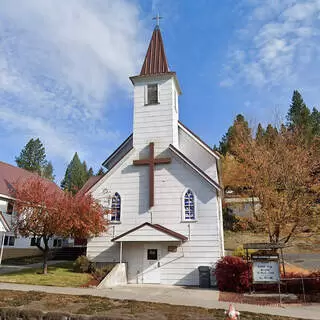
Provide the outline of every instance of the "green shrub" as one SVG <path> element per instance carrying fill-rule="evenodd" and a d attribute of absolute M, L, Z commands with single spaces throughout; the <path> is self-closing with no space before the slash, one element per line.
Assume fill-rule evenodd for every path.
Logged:
<path fill-rule="evenodd" d="M 83 255 L 77 258 L 73 264 L 73 270 L 74 272 L 83 273 L 87 273 L 89 272 L 89 268 L 91 264 L 91 263 L 87 257 Z"/>
<path fill-rule="evenodd" d="M 110 264 L 106 265 L 101 268 L 95 268 L 94 272 L 92 272 L 92 276 L 97 280 L 100 282 L 104 279 L 109 272 L 113 269 L 114 265 L 115 264 Z"/>
<path fill-rule="evenodd" d="M 246 251 L 243 247 L 242 244 L 241 246 L 239 246 L 232 252 L 232 256 L 240 257 L 246 259 Z M 249 256 L 257 250 L 251 249 L 249 249 L 248 252 Z"/>

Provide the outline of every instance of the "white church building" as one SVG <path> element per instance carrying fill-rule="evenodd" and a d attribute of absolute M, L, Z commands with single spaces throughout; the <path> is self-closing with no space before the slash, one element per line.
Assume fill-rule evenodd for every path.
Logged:
<path fill-rule="evenodd" d="M 106 233 L 88 240 L 87 255 L 89 259 L 98 262 L 116 262 L 127 263 L 127 283 L 153 283 L 171 285 L 199 285 L 198 266 L 213 266 L 224 253 L 221 197 L 222 191 L 219 181 L 219 155 L 215 152 L 195 134 L 179 121 L 179 96 L 181 92 L 176 73 L 169 70 L 160 30 L 157 25 L 154 30 L 140 74 L 129 78 L 134 86 L 133 132 L 102 164 L 109 170 L 100 178 L 94 177 L 85 185 L 83 191 L 90 193 L 106 207 L 111 208 L 108 218 L 109 224 Z"/>

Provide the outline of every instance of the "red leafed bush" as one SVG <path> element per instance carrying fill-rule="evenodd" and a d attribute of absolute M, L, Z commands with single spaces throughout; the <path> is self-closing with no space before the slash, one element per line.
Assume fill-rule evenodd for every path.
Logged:
<path fill-rule="evenodd" d="M 239 257 L 230 256 L 226 256 L 217 261 L 214 273 L 216 277 L 218 285 L 219 290 L 223 291 L 238 292 L 243 292 L 248 291 L 249 287 L 252 282 L 252 270 L 251 265 L 248 265 L 243 259 Z"/>

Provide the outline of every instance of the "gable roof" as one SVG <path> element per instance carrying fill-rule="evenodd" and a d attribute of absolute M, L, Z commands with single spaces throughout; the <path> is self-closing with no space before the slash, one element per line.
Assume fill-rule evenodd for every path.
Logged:
<path fill-rule="evenodd" d="M 102 166 L 103 166 L 109 170 L 127 153 L 133 148 L 133 133 L 131 133 L 120 145 L 102 164 Z M 124 154 L 121 153 L 124 152 Z"/>
<path fill-rule="evenodd" d="M 102 175 L 94 176 L 90 177 L 83 186 L 78 192 L 78 193 L 82 194 L 82 193 L 84 194 L 95 184 L 105 175 L 103 173 Z"/>
<path fill-rule="evenodd" d="M 161 225 L 157 224 L 153 224 L 146 222 L 121 234 L 112 239 L 113 242 L 119 240 L 124 237 L 137 231 L 147 226 L 152 228 L 155 230 L 174 238 L 178 240 L 176 241 L 187 241 L 188 239 L 187 237 L 183 235 L 165 227 Z M 150 241 L 155 241 L 154 237 L 153 239 L 150 239 Z"/>
<path fill-rule="evenodd" d="M 197 135 L 182 123 L 183 122 L 178 121 L 178 126 L 191 136 L 192 138 L 206 150 L 217 159 L 221 159 L 221 155 L 217 152 L 215 151 L 207 144 Z"/>
<path fill-rule="evenodd" d="M 168 73 L 169 69 L 167 60 L 165 52 L 162 38 L 160 29 L 157 25 L 153 32 L 149 45 L 144 61 L 140 74 L 140 76 L 146 75 L 150 75 Z"/>
<path fill-rule="evenodd" d="M 188 158 L 180 151 L 171 144 L 170 143 L 169 148 L 175 155 L 176 155 L 184 162 L 201 176 L 211 185 L 217 190 L 220 191 L 222 190 L 221 186 L 216 182 L 201 169 Z"/>
<path fill-rule="evenodd" d="M 10 164 L 0 161 L 0 194 L 1 196 L 5 196 L 7 198 L 13 199 L 12 191 L 14 190 L 13 188 L 13 184 L 19 180 L 34 177 L 39 177 L 37 174 L 18 167 L 16 167 Z M 46 181 L 52 190 L 61 190 L 55 183 L 47 179 L 43 178 L 41 178 L 45 181 Z"/>

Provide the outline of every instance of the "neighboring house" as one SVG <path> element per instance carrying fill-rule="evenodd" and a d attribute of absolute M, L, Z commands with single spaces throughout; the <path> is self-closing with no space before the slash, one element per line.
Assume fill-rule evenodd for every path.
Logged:
<path fill-rule="evenodd" d="M 245 217 L 249 217 L 247 218 L 253 217 L 254 213 L 258 213 L 257 212 L 260 208 L 259 198 L 255 197 L 250 197 L 247 195 L 242 194 L 238 194 L 234 191 L 229 189 L 225 191 L 224 196 L 224 202 L 225 206 L 228 210 L 228 213 L 236 216 Z"/>
<path fill-rule="evenodd" d="M 14 199 L 11 192 L 13 184 L 20 179 L 25 179 L 34 176 L 35 174 L 23 169 L 14 166 L 0 161 L 0 229 L 1 243 L 3 246 L 3 254 L 2 259 L 24 256 L 40 255 L 41 251 L 36 246 L 37 239 L 33 238 L 26 238 L 19 235 L 15 235 L 12 229 L 12 225 L 14 221 L 15 214 L 14 209 Z M 61 247 L 63 243 L 63 240 L 59 238 L 55 238 L 50 241 L 50 247 Z"/>
<path fill-rule="evenodd" d="M 102 176 L 91 178 L 82 190 L 93 195 L 101 204 L 110 209 L 108 217 L 110 223 L 107 232 L 99 237 L 88 239 L 87 254 L 89 259 L 98 262 L 127 262 L 127 278 L 129 283 L 153 283 L 185 285 L 199 285 L 199 266 L 213 266 L 224 253 L 222 215 L 221 188 L 219 184 L 218 168 L 219 156 L 195 134 L 179 121 L 179 96 L 181 92 L 176 73 L 169 70 L 160 31 L 157 26 L 153 33 L 147 53 L 140 74 L 130 78 L 134 87 L 133 132 L 103 163 L 108 172 Z"/>

